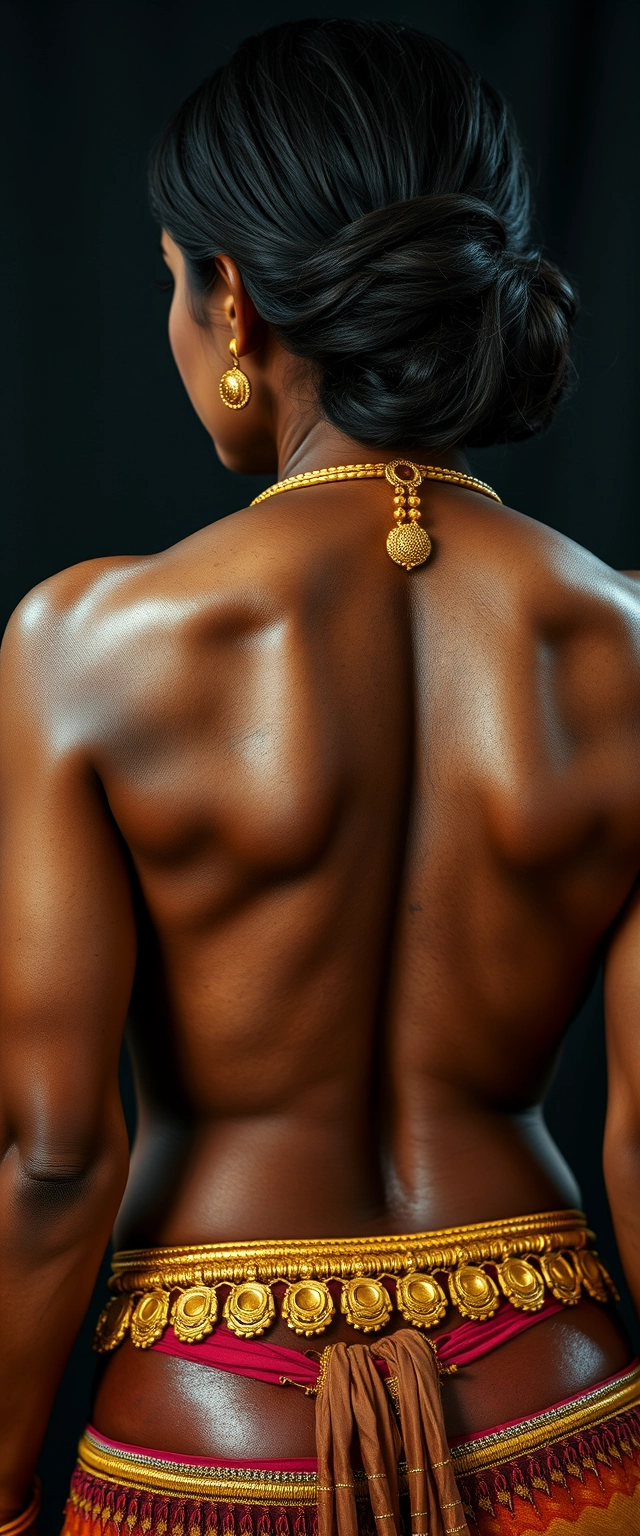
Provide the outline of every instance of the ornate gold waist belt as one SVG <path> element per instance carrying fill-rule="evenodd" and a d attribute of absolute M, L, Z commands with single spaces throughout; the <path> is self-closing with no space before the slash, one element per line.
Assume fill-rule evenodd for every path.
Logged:
<path fill-rule="evenodd" d="M 246 1339 L 264 1334 L 276 1317 L 276 1299 L 281 1315 L 295 1333 L 308 1336 L 324 1332 L 335 1314 L 336 1300 L 350 1325 L 366 1333 L 380 1331 L 387 1323 L 395 1306 L 409 1324 L 428 1330 L 442 1321 L 450 1304 L 465 1318 L 483 1322 L 495 1313 L 503 1296 L 513 1307 L 530 1313 L 541 1309 L 548 1293 L 564 1305 L 576 1305 L 583 1290 L 594 1300 L 605 1303 L 616 1290 L 593 1248 L 594 1238 L 581 1211 L 569 1210 L 399 1236 L 248 1242 L 116 1252 L 109 1287 L 114 1294 L 98 1320 L 94 1347 L 100 1351 L 113 1349 L 129 1334 L 137 1348 L 151 1347 L 169 1324 L 184 1342 L 198 1342 L 211 1332 L 219 1316 L 220 1292 L 225 1291 L 221 1314 L 231 1332 Z"/>

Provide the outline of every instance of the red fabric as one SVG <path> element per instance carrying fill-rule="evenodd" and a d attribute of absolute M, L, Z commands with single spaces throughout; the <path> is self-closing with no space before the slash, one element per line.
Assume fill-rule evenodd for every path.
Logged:
<path fill-rule="evenodd" d="M 278 1385 L 282 1376 L 287 1376 L 303 1387 L 314 1387 L 318 1379 L 319 1367 L 318 1361 L 301 1352 L 259 1341 L 238 1338 L 221 1322 L 208 1337 L 196 1344 L 185 1343 L 177 1338 L 172 1327 L 168 1328 L 161 1339 L 152 1346 L 154 1350 L 216 1368 L 223 1371 Z"/>
<path fill-rule="evenodd" d="M 482 1473 L 459 1477 L 460 1498 L 473 1536 L 626 1536 L 637 1536 L 640 1531 L 640 1409 L 633 1408 L 602 1423 L 509 1461 L 503 1461 Z M 85 1473 L 78 1464 L 73 1475 L 62 1536 L 154 1536 L 318 1536 L 317 1506 L 296 1507 L 216 1504 L 209 1500 L 140 1491 Z M 90 1431 L 104 1445 L 172 1462 L 188 1462 L 194 1465 L 221 1465 L 211 1459 L 170 1455 L 104 1439 Z M 268 1463 L 234 1461 L 234 1465 L 274 1470 L 313 1470 L 316 1463 L 284 1461 Z M 381 1536 L 368 1503 L 359 1505 L 358 1536 Z"/>
<path fill-rule="evenodd" d="M 454 1331 L 434 1336 L 439 1362 L 444 1366 L 454 1364 L 463 1367 L 474 1362 L 509 1340 L 549 1317 L 563 1311 L 563 1305 L 549 1297 L 537 1313 L 524 1313 L 516 1310 L 506 1301 L 493 1317 L 483 1322 L 463 1321 Z"/>
<path fill-rule="evenodd" d="M 176 1337 L 173 1328 L 169 1327 L 161 1339 L 152 1346 L 155 1350 L 277 1386 L 285 1376 L 301 1387 L 314 1387 L 318 1379 L 319 1367 L 318 1360 L 300 1351 L 260 1341 L 241 1339 L 231 1332 L 224 1323 L 219 1323 L 207 1338 L 196 1344 L 184 1343 Z M 549 1298 L 537 1313 L 519 1313 L 507 1301 L 490 1320 L 483 1322 L 464 1321 L 452 1331 L 435 1336 L 439 1361 L 444 1367 L 453 1364 L 463 1367 L 480 1358 L 537 1323 L 563 1310 L 562 1305 Z M 382 1376 L 388 1375 L 388 1368 L 382 1360 L 375 1362 Z M 321 1341 L 316 1347 L 318 1353 L 322 1348 Z"/>

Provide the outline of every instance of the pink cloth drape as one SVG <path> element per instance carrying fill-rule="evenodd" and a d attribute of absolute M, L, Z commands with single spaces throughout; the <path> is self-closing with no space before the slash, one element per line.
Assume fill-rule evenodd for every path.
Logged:
<path fill-rule="evenodd" d="M 275 1385 L 281 1384 L 283 1376 L 303 1388 L 316 1386 L 319 1370 L 318 1359 L 303 1352 L 257 1340 L 242 1339 L 230 1332 L 224 1323 L 219 1323 L 207 1338 L 193 1345 L 178 1339 L 170 1326 L 153 1346 L 153 1350 Z M 457 1328 L 435 1336 L 439 1363 L 445 1367 L 451 1365 L 466 1366 L 543 1320 L 563 1310 L 561 1303 L 549 1298 L 537 1313 L 521 1313 L 506 1302 L 491 1319 L 483 1322 L 463 1321 Z M 376 1366 L 382 1376 L 388 1375 L 388 1369 L 383 1360 L 376 1359 Z M 314 1341 L 317 1353 L 322 1349 L 322 1341 Z"/>

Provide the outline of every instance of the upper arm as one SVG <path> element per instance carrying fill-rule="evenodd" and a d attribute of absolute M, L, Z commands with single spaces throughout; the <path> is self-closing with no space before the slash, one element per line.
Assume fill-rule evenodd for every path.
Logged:
<path fill-rule="evenodd" d="M 605 1005 L 609 1086 L 608 1139 L 640 1139 L 640 884 L 637 884 L 611 939 L 605 965 Z"/>
<path fill-rule="evenodd" d="M 605 999 L 608 1070 L 608 1102 L 604 1146 L 604 1173 L 621 1258 L 636 1307 L 640 1315 L 640 929 L 640 886 L 639 882 L 613 935 L 605 966 Z"/>
<path fill-rule="evenodd" d="M 71 698 L 72 676 L 45 605 L 41 624 L 18 613 L 11 622 L 0 655 L 0 1132 L 4 1146 L 18 1144 L 26 1166 L 46 1178 L 73 1174 L 89 1163 L 106 1137 L 122 1140 L 122 1118 L 117 1089 L 118 1056 L 135 967 L 136 938 L 130 885 L 122 850 L 99 781 L 79 734 L 65 733 L 65 717 L 82 721 L 82 697 Z"/>

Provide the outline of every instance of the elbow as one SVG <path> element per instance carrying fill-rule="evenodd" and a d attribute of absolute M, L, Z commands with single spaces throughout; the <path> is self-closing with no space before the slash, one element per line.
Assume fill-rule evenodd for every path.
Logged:
<path fill-rule="evenodd" d="M 37 1155 L 29 1154 L 19 1157 L 19 1181 L 26 1191 L 43 1191 L 68 1190 L 70 1198 L 80 1198 L 90 1188 L 94 1181 L 102 1160 L 100 1156 L 95 1154 L 85 1157 L 80 1155 L 62 1158 L 54 1152 L 50 1154 L 38 1150 Z"/>
<path fill-rule="evenodd" d="M 63 1218 L 96 1221 L 104 1211 L 105 1220 L 112 1223 L 125 1187 L 129 1162 L 128 1140 L 123 1124 L 121 1135 L 113 1132 L 94 1137 L 85 1145 L 64 1146 L 41 1144 L 14 1148 L 14 1195 L 25 1216 L 46 1224 L 48 1219 L 57 1221 Z"/>
<path fill-rule="evenodd" d="M 26 1228 L 77 1231 L 84 1221 L 96 1230 L 113 1221 L 125 1186 L 129 1163 L 128 1138 L 119 1094 L 115 1091 L 107 1094 L 63 1097 L 42 1091 L 5 1108 L 5 1153 L 0 1163 L 1 1176 L 17 1219 Z"/>

